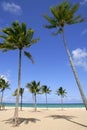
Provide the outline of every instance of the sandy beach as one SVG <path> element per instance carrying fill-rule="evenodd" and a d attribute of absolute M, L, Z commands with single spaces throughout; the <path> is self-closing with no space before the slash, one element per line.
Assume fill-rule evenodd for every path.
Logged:
<path fill-rule="evenodd" d="M 23 108 L 23 111 L 21 111 L 19 110 L 20 125 L 16 127 L 13 127 L 12 122 L 12 118 L 14 114 L 14 108 L 11 108 L 9 107 L 4 110 L 0 110 L 0 130 L 25 130 L 23 129 L 28 130 L 87 130 L 87 110 L 86 112 L 85 108 L 64 108 L 63 110 L 55 108 L 49 108 L 48 110 L 41 108 L 37 109 L 37 112 L 33 112 L 35 111 L 31 108 Z"/>

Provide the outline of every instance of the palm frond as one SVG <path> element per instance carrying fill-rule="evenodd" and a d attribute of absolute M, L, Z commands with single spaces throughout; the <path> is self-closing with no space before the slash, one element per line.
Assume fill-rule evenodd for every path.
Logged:
<path fill-rule="evenodd" d="M 82 18 L 81 19 L 81 15 L 79 15 L 73 18 L 68 21 L 67 20 L 67 24 L 73 24 L 82 22 L 86 21 Z"/>
<path fill-rule="evenodd" d="M 17 49 L 13 44 L 5 43 L 1 44 L 0 45 L 0 50 L 4 52 L 11 50 L 13 50 Z"/>
<path fill-rule="evenodd" d="M 22 33 L 23 31 L 25 36 L 26 34 L 26 24 L 24 23 L 22 23 Z"/>
<path fill-rule="evenodd" d="M 56 19 L 58 23 L 59 15 L 58 17 L 58 12 L 59 8 L 57 11 L 56 7 L 50 7 L 50 10 L 55 20 Z"/>
<path fill-rule="evenodd" d="M 41 38 L 36 38 L 31 40 L 31 45 L 37 43 L 40 39 Z"/>
<path fill-rule="evenodd" d="M 32 62 L 33 64 L 34 62 L 32 55 L 28 52 L 24 51 L 24 53 Z"/>
<path fill-rule="evenodd" d="M 19 93 L 20 96 L 22 96 L 24 92 L 24 88 L 20 88 Z M 18 89 L 16 89 L 12 95 L 13 96 L 17 96 Z"/>
<path fill-rule="evenodd" d="M 50 94 L 51 90 L 50 91 L 50 87 L 48 87 L 45 85 L 43 85 L 42 88 L 42 94 L 45 93 Z"/>
<path fill-rule="evenodd" d="M 6 35 L 0 35 L 0 37 L 4 39 L 7 38 L 8 34 L 9 35 L 15 34 L 14 33 L 13 29 L 12 29 L 8 27 L 4 28 L 6 29 L 2 29 L 2 32 Z"/>
<path fill-rule="evenodd" d="M 49 29 L 58 27 L 61 28 L 59 27 L 64 27 L 65 25 L 69 25 L 77 23 L 80 23 L 84 21 L 84 18 L 81 18 L 81 15 L 77 15 L 76 13 L 79 7 L 79 4 L 74 4 L 74 5 L 67 0 L 65 0 L 59 4 L 55 6 L 50 7 L 50 12 L 52 13 L 52 17 L 49 17 L 49 16 L 45 14 L 45 17 L 44 17 L 49 23 L 50 24 L 44 26 Z"/>
<path fill-rule="evenodd" d="M 3 38 L 3 43 L 6 44 L 6 46 L 4 44 L 3 50 L 4 49 L 4 51 L 14 49 L 21 49 L 30 47 L 31 45 L 38 42 L 39 40 L 39 38 L 33 39 L 34 32 L 35 31 L 31 28 L 27 30 L 26 28 L 26 24 L 24 23 L 23 23 L 20 25 L 18 21 L 16 21 L 12 23 L 12 27 L 10 28 L 11 27 L 7 27 L 0 32 L 2 32 L 5 34 L 1 34 L 0 37 Z M 0 45 L 1 46 L 0 49 L 2 49 L 2 45 Z M 5 49 L 4 47 L 8 47 L 6 48 Z"/>
<path fill-rule="evenodd" d="M 74 14 L 78 9 L 79 8 L 79 4 L 74 4 L 76 5 L 72 6 L 71 12 Z"/>
<path fill-rule="evenodd" d="M 40 82 L 35 83 L 37 82 L 36 81 L 32 81 L 32 82 L 27 84 L 26 86 L 29 90 L 30 92 L 36 95 L 37 94 L 39 94 L 40 90 Z"/>
<path fill-rule="evenodd" d="M 8 86 L 10 86 L 9 82 L 4 79 L 4 77 L 0 77 L 0 88 L 2 93 L 5 89 L 10 89 L 10 87 Z"/>
<path fill-rule="evenodd" d="M 51 29 L 57 27 L 54 25 L 44 25 L 45 28 Z"/>
<path fill-rule="evenodd" d="M 46 20 L 51 24 L 56 26 L 57 22 L 57 20 L 53 17 L 49 17 L 49 16 L 45 14 L 43 15 Z"/>
<path fill-rule="evenodd" d="M 56 93 L 59 97 L 61 94 L 62 97 L 66 96 L 67 92 L 66 93 L 66 89 L 64 89 L 61 87 L 60 86 L 56 92 Z"/>
<path fill-rule="evenodd" d="M 31 41 L 31 39 L 32 39 L 34 34 L 34 30 L 30 28 L 27 32 L 26 39 L 27 41 Z"/>
<path fill-rule="evenodd" d="M 0 38 L 6 39 L 7 37 L 8 36 L 2 35 L 0 35 Z"/>
<path fill-rule="evenodd" d="M 17 93 L 18 89 L 16 89 L 12 95 L 13 96 L 17 96 Z"/>
<path fill-rule="evenodd" d="M 16 37 L 19 33 L 20 35 L 21 30 L 22 30 L 20 25 L 18 21 L 14 22 L 13 21 L 12 26 L 13 30 L 15 30 Z"/>
<path fill-rule="evenodd" d="M 57 32 L 54 32 L 52 33 L 54 37 L 55 36 L 61 33 L 62 32 L 62 28 L 59 28 Z"/>

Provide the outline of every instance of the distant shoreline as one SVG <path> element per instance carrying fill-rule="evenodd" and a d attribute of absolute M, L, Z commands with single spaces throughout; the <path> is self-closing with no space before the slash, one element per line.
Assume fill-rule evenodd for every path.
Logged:
<path fill-rule="evenodd" d="M 63 105 L 55 103 L 49 103 L 46 107 L 46 104 L 44 103 L 38 103 L 37 106 L 37 108 L 46 108 L 48 105 L 48 108 L 62 108 L 60 107 L 67 108 L 84 108 L 85 107 L 83 103 L 64 103 Z M 23 105 L 23 107 L 32 108 L 34 107 L 34 104 L 30 103 L 23 103 L 22 107 Z M 6 107 L 15 107 L 15 103 L 4 103 Z M 20 108 L 20 103 L 19 106 Z"/>

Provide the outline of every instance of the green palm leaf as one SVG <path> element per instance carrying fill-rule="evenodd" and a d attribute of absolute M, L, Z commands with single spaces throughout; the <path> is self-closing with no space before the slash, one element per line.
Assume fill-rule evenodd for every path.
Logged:
<path fill-rule="evenodd" d="M 60 34 L 62 32 L 62 28 L 58 28 L 60 29 L 56 32 L 51 33 L 54 35 L 54 36 Z"/>
<path fill-rule="evenodd" d="M 24 23 L 22 23 L 22 33 L 23 31 L 25 36 L 26 34 L 26 24 Z"/>
<path fill-rule="evenodd" d="M 24 51 L 24 53 L 32 62 L 33 64 L 34 62 L 32 55 L 28 52 Z"/>

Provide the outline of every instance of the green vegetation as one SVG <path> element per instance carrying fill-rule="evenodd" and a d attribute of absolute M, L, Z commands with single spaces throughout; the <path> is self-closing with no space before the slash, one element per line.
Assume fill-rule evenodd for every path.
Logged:
<path fill-rule="evenodd" d="M 66 89 L 64 89 L 61 87 L 59 87 L 56 92 L 57 95 L 60 96 L 61 96 L 61 105 L 63 108 L 63 99 L 66 95 L 67 94 Z"/>
<path fill-rule="evenodd" d="M 5 89 L 10 89 L 10 87 L 8 86 L 10 86 L 9 82 L 5 80 L 5 78 L 0 76 L 0 92 L 2 93 L 1 96 L 1 107 L 3 104 L 3 98 L 4 94 L 3 96 Z"/>
<path fill-rule="evenodd" d="M 45 94 L 46 98 L 46 104 L 48 110 L 47 99 L 47 94 L 50 94 L 51 90 L 50 91 L 50 86 L 49 88 L 45 85 L 43 85 L 41 89 L 42 89 L 42 94 Z"/>
<path fill-rule="evenodd" d="M 39 95 L 40 91 L 40 82 L 35 83 L 37 82 L 35 81 L 30 82 L 32 83 L 27 83 L 26 87 L 28 88 L 30 92 L 34 95 L 34 99 L 35 107 L 35 111 L 37 111 L 37 101 L 36 97 L 38 93 Z"/>

